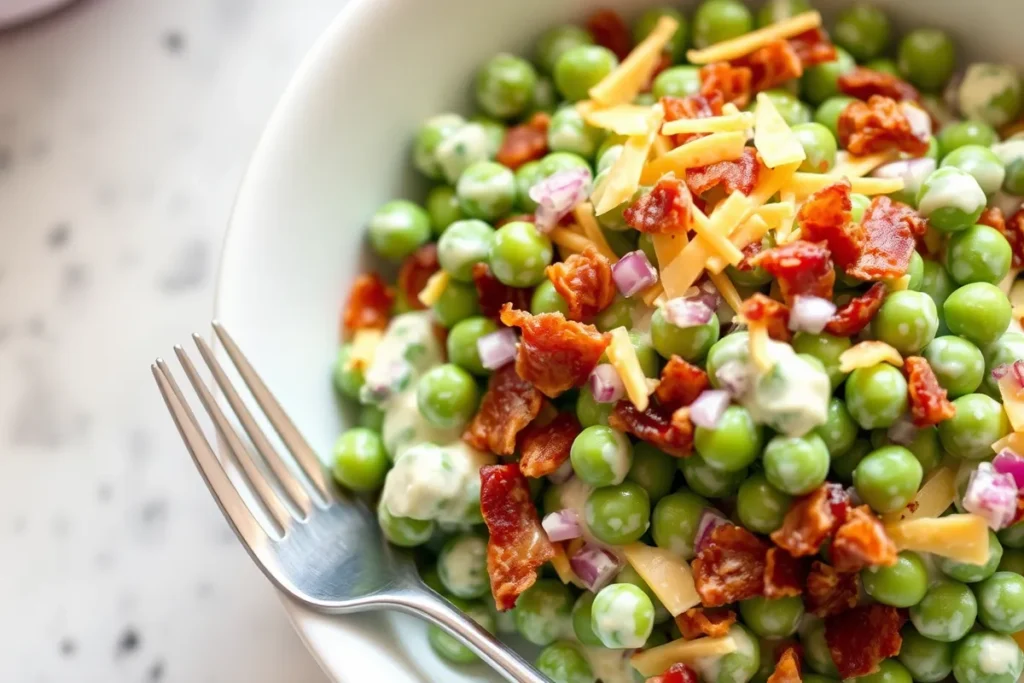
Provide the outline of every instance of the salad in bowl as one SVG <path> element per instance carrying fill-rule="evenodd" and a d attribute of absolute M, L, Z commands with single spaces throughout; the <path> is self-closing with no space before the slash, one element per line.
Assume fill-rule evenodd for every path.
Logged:
<path fill-rule="evenodd" d="M 1024 97 L 1015 67 L 979 62 L 960 69 L 955 41 L 939 29 L 917 28 L 898 36 L 884 11 L 862 2 L 850 6 L 828 27 L 806 0 L 770 1 L 755 12 L 738 0 L 707 0 L 690 14 L 668 7 L 646 11 L 630 24 L 610 9 L 543 31 L 530 55 L 497 54 L 480 66 L 473 81 L 474 112 L 439 112 L 410 132 L 410 164 L 434 185 L 424 197 L 391 199 L 368 217 L 367 239 L 382 266 L 357 276 L 344 304 L 333 385 L 360 417 L 335 443 L 332 472 L 340 485 L 372 499 L 387 540 L 416 554 L 425 581 L 495 633 L 515 635 L 538 647 L 536 666 L 556 683 L 812 681 L 1015 683 L 1024 669 L 1024 346 L 1015 277 L 1024 266 Z M 467 647 L 431 626 L 432 648 L 455 666 L 475 660 Z"/>

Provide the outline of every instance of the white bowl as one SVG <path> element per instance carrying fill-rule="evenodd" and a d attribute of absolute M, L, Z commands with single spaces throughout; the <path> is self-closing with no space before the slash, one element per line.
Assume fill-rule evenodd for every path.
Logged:
<path fill-rule="evenodd" d="M 326 457 L 344 424 L 331 390 L 330 367 L 336 351 L 340 305 L 354 276 L 363 268 L 363 230 L 368 217 L 382 202 L 395 197 L 421 198 L 425 185 L 413 173 L 409 158 L 409 141 L 418 124 L 428 116 L 446 110 L 469 111 L 469 92 L 475 67 L 499 50 L 528 54 L 535 36 L 553 24 L 580 20 L 597 6 L 611 6 L 628 15 L 653 2 L 634 0 L 349 0 L 349 4 L 310 52 L 278 106 L 255 153 L 239 193 L 225 245 L 217 301 L 217 317 L 226 323 L 317 451 Z M 395 683 L 498 680 L 479 666 L 448 668 L 428 647 L 423 625 L 408 618 L 382 614 L 326 619 L 289 606 L 298 630 L 330 675 L 346 683 L 384 680 Z M 873 0 L 888 11 L 899 28 L 929 25 L 948 29 L 969 56 L 1020 63 L 1019 30 L 1024 13 L 1020 0 Z M 812 0 L 824 11 L 848 5 L 848 0 Z"/>

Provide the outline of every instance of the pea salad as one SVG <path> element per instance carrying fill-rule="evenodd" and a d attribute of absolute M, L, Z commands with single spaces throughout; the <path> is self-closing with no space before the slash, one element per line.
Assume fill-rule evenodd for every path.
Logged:
<path fill-rule="evenodd" d="M 626 19 L 609 10 L 542 32 L 526 57 L 501 52 L 480 65 L 471 84 L 476 111 L 432 115 L 412 135 L 410 163 L 434 186 L 421 200 L 394 199 L 368 217 L 369 246 L 396 279 L 372 272 L 357 277 L 344 308 L 333 386 L 358 419 L 334 444 L 333 473 L 338 485 L 373 502 L 387 541 L 415 554 L 424 581 L 493 633 L 516 636 L 537 647 L 536 667 L 556 683 L 825 683 L 856 679 L 865 683 L 1016 683 L 1024 671 L 1024 291 L 1015 281 L 1024 266 L 1024 98 L 1017 68 L 1001 63 L 964 64 L 953 37 L 926 26 L 899 35 L 882 9 L 854 1 L 827 27 L 808 0 L 769 0 L 754 10 L 739 0 L 706 0 L 691 11 L 665 5 Z M 431 625 L 427 636 L 435 653 L 456 666 L 477 661 L 468 647 Z"/>

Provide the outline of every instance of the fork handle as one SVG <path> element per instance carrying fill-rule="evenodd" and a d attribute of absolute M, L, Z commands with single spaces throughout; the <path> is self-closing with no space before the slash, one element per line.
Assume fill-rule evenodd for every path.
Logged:
<path fill-rule="evenodd" d="M 396 609 L 430 621 L 461 641 L 471 649 L 493 669 L 511 683 L 550 683 L 549 679 L 537 671 L 534 667 L 447 600 L 425 587 L 411 588 L 394 597 L 392 606 Z"/>

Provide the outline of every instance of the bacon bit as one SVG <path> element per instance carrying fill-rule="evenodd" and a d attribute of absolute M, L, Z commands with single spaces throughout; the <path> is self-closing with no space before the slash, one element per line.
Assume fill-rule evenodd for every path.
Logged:
<path fill-rule="evenodd" d="M 803 72 L 803 65 L 799 56 L 790 43 L 785 40 L 778 39 L 758 49 L 733 63 L 735 67 L 747 68 L 752 76 L 750 88 L 752 92 L 758 92 L 776 87 L 801 76 Z"/>
<path fill-rule="evenodd" d="M 863 227 L 853 222 L 851 217 L 852 203 L 850 199 L 851 183 L 845 178 L 840 182 L 827 187 L 811 195 L 800 208 L 796 217 L 801 225 L 802 237 L 811 242 L 826 242 L 836 265 L 844 269 L 854 265 L 860 255 L 867 237 Z"/>
<path fill-rule="evenodd" d="M 555 263 L 546 267 L 545 272 L 555 289 L 567 303 L 569 319 L 583 322 L 588 321 L 611 304 L 616 294 L 616 287 L 612 277 L 611 265 L 608 259 L 593 246 L 587 246 L 583 253 L 570 255 L 565 261 Z"/>
<path fill-rule="evenodd" d="M 748 271 L 754 270 L 755 267 L 751 261 L 764 250 L 764 245 L 763 240 L 755 240 L 741 250 L 745 257 L 736 265 L 737 270 Z"/>
<path fill-rule="evenodd" d="M 703 636 L 712 637 L 723 637 L 727 635 L 731 626 L 736 623 L 737 617 L 736 613 L 727 609 L 707 609 L 700 607 L 694 607 L 675 617 L 675 622 L 683 638 L 688 640 L 692 640 Z"/>
<path fill-rule="evenodd" d="M 828 300 L 832 299 L 835 276 L 830 252 L 825 245 L 801 240 L 797 240 L 781 246 L 766 250 L 752 260 L 753 265 L 762 267 L 778 281 L 780 291 L 787 305 L 792 305 L 794 297 L 800 295 L 816 296 Z"/>
<path fill-rule="evenodd" d="M 841 485 L 834 483 L 825 483 L 810 493 L 794 500 L 784 519 L 782 527 L 771 534 L 771 538 L 777 545 L 796 557 L 812 555 L 818 552 L 822 544 L 846 519 L 850 508 L 849 497 Z"/>
<path fill-rule="evenodd" d="M 699 679 L 695 671 L 685 664 L 679 662 L 674 664 L 663 674 L 645 679 L 645 683 L 699 683 Z"/>
<path fill-rule="evenodd" d="M 670 97 L 661 97 L 660 102 L 665 112 L 664 121 L 669 122 L 677 120 L 707 118 L 721 115 L 724 102 L 720 93 L 715 93 L 709 97 L 701 95 L 691 95 L 684 98 Z M 690 134 L 680 134 L 673 136 L 674 145 L 679 146 L 695 139 L 702 137 L 707 134 L 694 133 Z"/>
<path fill-rule="evenodd" d="M 499 322 L 502 307 L 506 304 L 510 304 L 515 308 L 522 310 L 529 308 L 533 292 L 532 288 L 518 288 L 509 286 L 502 283 L 494 276 L 486 263 L 476 263 L 473 267 L 472 273 L 478 296 L 478 300 L 482 315 Z"/>
<path fill-rule="evenodd" d="M 893 566 L 897 560 L 897 550 L 895 545 L 886 533 L 881 521 L 870 510 L 869 506 L 863 505 L 851 510 L 846 521 L 837 530 L 830 548 L 831 559 L 836 569 L 841 572 L 857 572 L 869 566 Z"/>
<path fill-rule="evenodd" d="M 481 486 L 480 498 L 482 514 L 489 532 L 487 566 L 493 596 L 498 610 L 505 611 L 514 607 L 518 597 L 536 581 L 538 568 L 554 556 L 554 548 L 541 527 L 527 481 L 516 464 L 483 466 L 480 470 Z"/>
<path fill-rule="evenodd" d="M 547 132 L 550 122 L 550 116 L 543 112 L 537 112 L 525 123 L 509 128 L 506 132 L 496 157 L 496 161 L 514 170 L 528 162 L 542 158 L 548 152 L 547 137 Z"/>
<path fill-rule="evenodd" d="M 795 648 L 789 647 L 784 651 L 773 672 L 767 679 L 767 683 L 801 683 L 801 671 L 800 662 Z"/>
<path fill-rule="evenodd" d="M 1008 241 L 1011 247 L 1012 253 L 1012 265 L 1015 269 L 1024 267 L 1024 208 L 1016 212 L 1008 219 L 1003 222 L 1001 227 L 999 224 L 992 226 L 999 230 Z M 986 218 L 987 212 L 982 214 L 982 219 Z M 988 226 L 992 223 L 984 223 Z"/>
<path fill-rule="evenodd" d="M 750 103 L 753 77 L 752 70 L 745 66 L 735 66 L 727 62 L 718 62 L 702 66 L 700 70 L 701 87 L 700 94 L 705 97 L 720 95 L 725 103 L 732 103 L 738 108 L 743 109 Z"/>
<path fill-rule="evenodd" d="M 593 326 L 566 320 L 561 313 L 547 313 L 534 316 L 523 311 L 514 309 L 512 304 L 505 304 L 501 310 L 501 320 L 505 325 L 520 327 L 522 331 L 515 367 L 519 375 L 549 397 L 554 398 L 570 388 L 581 386 L 587 379 L 611 341 L 610 334 L 598 332 Z"/>
<path fill-rule="evenodd" d="M 904 373 L 907 377 L 910 408 L 913 425 L 922 428 L 936 425 L 953 417 L 956 411 L 955 407 L 947 398 L 947 391 L 941 387 L 929 363 L 924 357 L 911 356 L 904 359 Z"/>
<path fill-rule="evenodd" d="M 825 327 L 825 331 L 833 336 L 851 337 L 863 330 L 871 321 L 881 307 L 886 294 L 886 286 L 880 282 L 874 284 L 867 292 L 854 298 L 839 308 Z"/>
<path fill-rule="evenodd" d="M 788 306 L 761 293 L 757 292 L 744 300 L 738 313 L 747 323 L 763 321 L 770 337 L 778 341 L 787 342 L 791 339 L 792 335 L 788 327 L 790 311 Z"/>
<path fill-rule="evenodd" d="M 693 210 L 693 198 L 687 186 L 683 180 L 672 177 L 664 177 L 658 181 L 648 194 L 643 195 L 623 211 L 623 216 L 627 224 L 641 232 L 657 234 L 676 233 L 686 233 L 690 228 Z"/>
<path fill-rule="evenodd" d="M 419 300 L 418 296 L 425 286 L 430 277 L 440 269 L 437 253 L 437 243 L 429 243 L 420 247 L 404 260 L 399 271 L 397 281 L 399 290 L 402 292 L 409 307 L 414 310 L 423 310 L 427 307 Z"/>
<path fill-rule="evenodd" d="M 691 454 L 693 442 L 693 426 L 686 414 L 675 413 L 669 408 L 652 402 L 644 412 L 639 412 L 629 399 L 623 399 L 616 404 L 608 419 L 608 424 L 614 429 L 626 432 L 658 448 L 675 457 L 686 457 Z"/>
<path fill-rule="evenodd" d="M 854 69 L 841 75 L 838 80 L 839 90 L 845 94 L 861 100 L 866 100 L 875 95 L 890 98 L 897 101 L 920 101 L 920 93 L 911 85 L 894 75 L 859 66 Z"/>
<path fill-rule="evenodd" d="M 477 413 L 467 427 L 462 437 L 464 441 L 478 449 L 489 451 L 501 455 L 511 455 L 515 452 L 517 436 L 540 412 L 544 400 L 539 391 L 517 374 L 513 366 L 509 364 L 496 371 L 491 377 Z"/>
<path fill-rule="evenodd" d="M 688 406 L 706 389 L 710 386 L 708 375 L 703 369 L 684 360 L 674 354 L 662 370 L 659 383 L 655 395 L 661 405 L 667 408 L 676 409 L 683 406 Z"/>
<path fill-rule="evenodd" d="M 927 138 L 916 135 L 908 118 L 893 98 L 874 95 L 867 102 L 853 101 L 840 114 L 837 126 L 841 145 L 852 154 L 859 156 L 891 150 L 899 150 L 916 157 L 926 155 L 929 145 Z"/>
<path fill-rule="evenodd" d="M 792 37 L 787 40 L 793 48 L 800 60 L 804 69 L 817 64 L 836 61 L 838 57 L 836 49 L 823 29 L 816 27 Z"/>
<path fill-rule="evenodd" d="M 601 9 L 590 16 L 586 23 L 586 28 L 594 38 L 596 44 L 612 51 L 620 61 L 626 59 L 632 48 L 632 40 L 630 30 L 620 15 L 611 9 Z"/>
<path fill-rule="evenodd" d="M 764 597 L 771 599 L 798 595 L 803 592 L 803 585 L 807 576 L 808 568 L 806 560 L 794 557 L 782 548 L 772 547 L 767 551 L 764 581 Z"/>
<path fill-rule="evenodd" d="M 344 310 L 342 336 L 347 339 L 356 331 L 362 329 L 386 329 L 389 320 L 391 308 L 394 302 L 394 295 L 377 273 L 359 274 L 353 284 Z"/>
<path fill-rule="evenodd" d="M 853 608 L 857 605 L 860 589 L 859 574 L 855 572 L 843 573 L 831 566 L 815 560 L 807 577 L 804 603 L 808 612 L 816 616 L 824 618 L 844 612 Z"/>
<path fill-rule="evenodd" d="M 866 240 L 856 263 L 851 267 L 845 268 L 848 274 L 864 280 L 875 280 L 899 277 L 906 273 L 915 248 L 916 238 L 923 236 L 927 226 L 925 221 L 911 207 L 884 196 L 876 196 L 865 212 L 861 225 L 864 229 Z"/>
<path fill-rule="evenodd" d="M 763 594 L 766 556 L 768 545 L 746 529 L 732 524 L 723 524 L 713 529 L 709 540 L 692 563 L 692 568 L 697 591 L 704 607 L 717 607 Z"/>
<path fill-rule="evenodd" d="M 1003 211 L 998 207 L 986 207 L 979 218 L 977 224 L 986 225 L 996 229 L 1002 233 L 1004 233 L 1006 226 L 1006 220 Z"/>
<path fill-rule="evenodd" d="M 518 466 L 525 476 L 537 478 L 553 473 L 569 458 L 572 444 L 582 428 L 574 414 L 565 412 L 558 414 L 552 421 L 542 426 L 535 421 L 525 428 L 519 436 L 519 448 L 521 455 Z"/>
<path fill-rule="evenodd" d="M 762 166 L 755 149 L 748 146 L 737 160 L 723 161 L 704 166 L 687 169 L 686 182 L 691 192 L 698 195 L 702 194 L 715 187 L 722 186 L 725 192 L 730 193 L 737 191 L 749 196 L 757 183 Z"/>
<path fill-rule="evenodd" d="M 900 630 L 907 619 L 906 612 L 893 607 L 879 604 L 870 604 L 828 617 L 825 621 L 825 638 L 834 662 L 842 679 L 864 676 L 878 671 L 880 662 L 899 653 L 902 642 Z"/>

